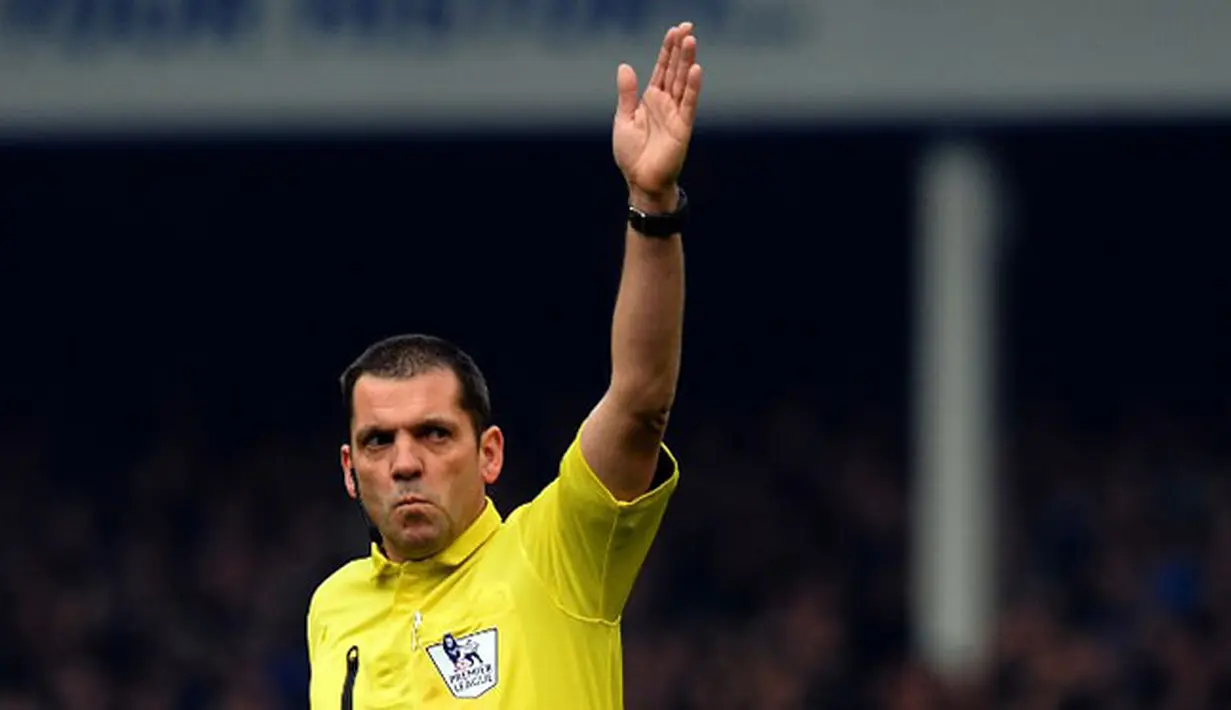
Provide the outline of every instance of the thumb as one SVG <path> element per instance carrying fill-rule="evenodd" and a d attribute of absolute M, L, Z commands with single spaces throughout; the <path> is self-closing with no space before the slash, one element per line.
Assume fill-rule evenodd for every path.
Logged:
<path fill-rule="evenodd" d="M 637 88 L 637 78 L 635 72 L 629 64 L 620 64 L 617 74 L 618 104 L 616 114 L 631 119 L 638 105 Z"/>

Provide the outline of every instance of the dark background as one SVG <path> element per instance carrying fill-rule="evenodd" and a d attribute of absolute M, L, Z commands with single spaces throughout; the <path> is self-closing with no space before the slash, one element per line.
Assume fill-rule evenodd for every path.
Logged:
<path fill-rule="evenodd" d="M 696 215 L 687 239 L 688 309 L 682 381 L 670 435 L 685 476 L 629 612 L 626 631 L 629 708 L 1218 707 L 1231 674 L 1220 556 L 1231 552 L 1225 530 L 1231 294 L 1224 277 L 1231 223 L 1225 200 L 1231 128 L 1217 121 L 1164 124 L 904 126 L 698 133 L 684 178 Z M 3 368 L 0 543 L 0 709 L 305 707 L 304 611 L 314 585 L 345 559 L 364 553 L 363 530 L 342 489 L 336 450 L 344 435 L 336 376 L 371 340 L 398 332 L 431 332 L 457 341 L 485 368 L 510 461 L 492 496 L 506 515 L 552 477 L 557 458 L 606 384 L 609 322 L 619 270 L 624 192 L 606 134 L 260 138 L 227 141 L 11 143 L 0 149 Z M 1007 189 L 1009 224 L 1001 255 L 1001 412 L 1005 433 L 1004 611 L 987 674 L 969 687 L 945 687 L 911 657 L 906 609 L 915 199 L 919 158 L 937 139 L 970 138 L 989 150 Z M 760 645 L 780 632 L 795 651 L 776 664 Z"/>

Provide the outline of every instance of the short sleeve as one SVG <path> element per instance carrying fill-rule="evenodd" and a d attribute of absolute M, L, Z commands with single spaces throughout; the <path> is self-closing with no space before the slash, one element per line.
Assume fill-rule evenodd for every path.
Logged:
<path fill-rule="evenodd" d="M 679 466 L 674 456 L 664 444 L 659 459 L 659 472 L 668 474 L 661 483 L 633 501 L 618 501 L 600 480 L 585 460 L 581 450 L 580 431 L 560 461 L 559 475 L 530 503 L 510 518 L 529 561 L 564 610 L 578 616 L 610 622 L 618 621 L 661 523 L 669 500 L 678 484 Z"/>

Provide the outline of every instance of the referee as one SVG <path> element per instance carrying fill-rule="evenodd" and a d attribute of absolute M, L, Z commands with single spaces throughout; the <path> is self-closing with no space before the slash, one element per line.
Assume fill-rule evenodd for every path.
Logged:
<path fill-rule="evenodd" d="M 679 478 L 677 463 L 662 442 L 679 372 L 684 289 L 681 236 L 688 214 L 686 197 L 677 184 L 691 137 L 702 79 L 691 23 L 669 29 L 652 75 L 640 98 L 634 70 L 625 64 L 617 69 L 618 101 L 613 130 L 613 153 L 630 189 L 623 272 L 612 325 L 612 377 L 606 393 L 582 425 L 560 462 L 558 476 L 531 501 L 503 518 L 484 491 L 502 472 L 503 432 L 491 424 L 487 384 L 475 363 L 453 344 L 426 335 L 397 336 L 371 345 L 341 376 L 349 421 L 349 440 L 339 452 L 348 494 L 358 502 L 373 535 L 370 556 L 347 563 L 319 585 L 312 597 L 306 622 L 312 710 L 449 707 L 596 710 L 623 708 L 621 613 Z"/>

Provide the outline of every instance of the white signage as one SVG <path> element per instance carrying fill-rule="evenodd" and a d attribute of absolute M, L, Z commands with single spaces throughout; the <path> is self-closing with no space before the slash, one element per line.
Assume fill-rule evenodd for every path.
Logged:
<path fill-rule="evenodd" d="M 184 128 L 458 128 L 599 125 L 611 120 L 616 63 L 626 60 L 647 74 L 666 26 L 681 19 L 695 22 L 707 78 L 701 120 L 709 122 L 795 122 L 839 119 L 1224 112 L 1231 108 L 1231 0 L 569 0 L 0 0 L 0 130 L 12 132 Z"/>

